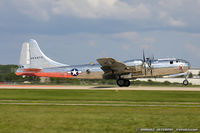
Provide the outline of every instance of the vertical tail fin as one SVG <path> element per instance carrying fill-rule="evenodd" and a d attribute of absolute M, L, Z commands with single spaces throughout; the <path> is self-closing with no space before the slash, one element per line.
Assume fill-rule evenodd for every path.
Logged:
<path fill-rule="evenodd" d="M 67 66 L 67 65 L 56 62 L 47 57 L 41 50 L 38 45 L 36 41 L 37 40 L 30 39 L 29 42 L 27 42 L 23 43 L 21 53 L 20 60 L 19 64 L 25 68 L 40 68 L 38 69 L 46 68 L 62 66 Z"/>

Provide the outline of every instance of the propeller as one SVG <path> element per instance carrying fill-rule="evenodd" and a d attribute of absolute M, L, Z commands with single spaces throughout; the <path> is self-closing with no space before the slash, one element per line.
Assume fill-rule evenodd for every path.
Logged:
<path fill-rule="evenodd" d="M 143 51 L 143 65 L 145 73 L 146 76 L 146 64 L 147 62 L 149 69 L 150 69 L 151 77 L 153 75 L 152 66 L 152 60 L 154 60 L 154 56 L 151 57 L 153 58 L 147 58 L 148 63 L 147 61 L 146 63 L 146 61 L 144 50 Z"/>
<path fill-rule="evenodd" d="M 148 65 L 150 69 L 151 77 L 153 75 L 152 70 L 152 65 L 151 67 L 152 61 L 150 58 Z"/>
<path fill-rule="evenodd" d="M 146 60 L 144 50 L 143 51 L 143 68 L 144 66 L 145 76 L 146 74 Z"/>

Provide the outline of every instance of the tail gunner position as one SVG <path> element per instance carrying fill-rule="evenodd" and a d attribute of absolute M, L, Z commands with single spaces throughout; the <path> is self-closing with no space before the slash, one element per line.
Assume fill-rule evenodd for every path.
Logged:
<path fill-rule="evenodd" d="M 123 87 L 128 87 L 130 84 L 130 79 L 142 78 L 147 77 L 153 77 L 170 75 L 184 73 L 190 68 L 190 64 L 186 61 L 181 59 L 170 58 L 166 59 L 154 59 L 146 58 L 143 51 L 143 59 L 127 60 L 129 61 L 120 62 L 112 58 L 103 58 L 97 59 L 98 64 L 69 65 L 64 64 L 56 62 L 47 57 L 40 49 L 36 41 L 32 39 L 27 42 L 23 43 L 22 48 L 19 67 L 16 72 L 16 75 L 34 76 L 45 77 L 73 78 L 84 79 L 116 79 L 118 86 Z M 188 81 L 186 78 L 183 82 L 184 85 L 188 85 Z"/>

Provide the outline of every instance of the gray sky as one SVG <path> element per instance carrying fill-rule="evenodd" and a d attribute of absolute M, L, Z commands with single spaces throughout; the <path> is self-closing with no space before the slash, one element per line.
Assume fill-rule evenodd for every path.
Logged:
<path fill-rule="evenodd" d="M 152 56 L 153 53 L 156 58 L 163 58 L 174 57 L 188 60 L 192 65 L 194 67 L 200 66 L 200 0 L 0 0 L 0 43 L 1 47 L 0 52 L 0 64 L 18 64 L 19 57 L 22 43 L 32 38 L 36 40 L 45 54 L 54 60 L 62 63 L 71 64 L 81 64 L 88 63 L 102 57 L 112 57 L 120 61 L 138 58 L 142 58 L 142 50 L 144 49 L 147 56 Z"/>

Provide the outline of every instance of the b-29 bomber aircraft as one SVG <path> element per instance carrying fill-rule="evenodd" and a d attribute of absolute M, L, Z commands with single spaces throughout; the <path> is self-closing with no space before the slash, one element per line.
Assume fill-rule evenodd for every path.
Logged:
<path fill-rule="evenodd" d="M 171 58 L 163 59 L 154 59 L 146 58 L 143 50 L 143 59 L 137 59 L 120 62 L 112 58 L 101 58 L 97 59 L 98 64 L 88 63 L 90 64 L 76 65 L 68 65 L 56 62 L 49 58 L 42 52 L 37 43 L 36 40 L 30 39 L 29 42 L 23 43 L 21 53 L 19 67 L 16 71 L 16 75 L 29 76 L 50 77 L 67 78 L 90 79 L 116 79 L 117 85 L 121 87 L 127 87 L 130 85 L 130 81 L 138 78 L 153 77 L 163 76 L 170 75 L 178 74 L 187 72 L 190 67 L 190 63 L 182 59 Z M 188 85 L 187 77 L 183 82 L 184 85 Z"/>

